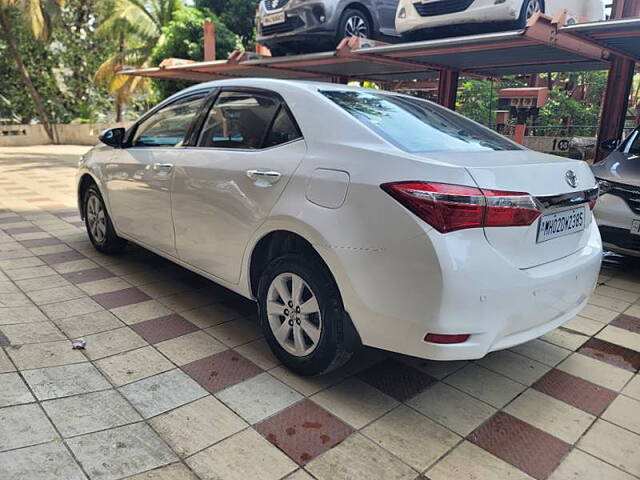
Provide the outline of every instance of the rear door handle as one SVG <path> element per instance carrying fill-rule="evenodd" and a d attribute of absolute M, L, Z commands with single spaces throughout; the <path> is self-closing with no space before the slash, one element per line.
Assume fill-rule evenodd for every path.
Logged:
<path fill-rule="evenodd" d="M 156 171 L 168 173 L 169 172 L 173 169 L 174 165 L 170 163 L 156 163 L 154 164 L 153 165 L 153 169 Z"/>
<path fill-rule="evenodd" d="M 278 182 L 281 177 L 281 173 L 273 170 L 263 169 L 251 169 L 246 171 L 247 177 L 255 181 L 257 186 L 267 186 L 272 185 Z"/>

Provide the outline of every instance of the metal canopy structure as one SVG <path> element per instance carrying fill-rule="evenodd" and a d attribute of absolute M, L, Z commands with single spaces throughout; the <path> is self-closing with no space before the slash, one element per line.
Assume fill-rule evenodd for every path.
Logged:
<path fill-rule="evenodd" d="M 640 61 L 640 18 L 627 19 L 561 27 L 562 19 L 538 15 L 522 30 L 399 44 L 359 47 L 357 39 L 344 40 L 335 51 L 282 57 L 266 57 L 252 60 L 236 55 L 228 60 L 186 63 L 179 65 L 154 68 L 123 70 L 122 74 L 166 79 L 185 80 L 198 82 L 231 77 L 263 77 L 328 81 L 367 80 L 379 82 L 396 82 L 437 78 L 442 71 L 452 71 L 460 74 L 496 77 L 509 74 L 530 74 L 546 72 L 604 70 L 609 68 L 609 62 L 613 55 L 635 61 Z"/>
<path fill-rule="evenodd" d="M 640 18 L 626 18 L 604 22 L 598 22 L 574 25 L 565 27 L 562 30 L 571 34 L 579 35 L 590 40 L 595 41 L 610 49 L 625 53 L 627 55 L 636 59 L 640 59 Z"/>

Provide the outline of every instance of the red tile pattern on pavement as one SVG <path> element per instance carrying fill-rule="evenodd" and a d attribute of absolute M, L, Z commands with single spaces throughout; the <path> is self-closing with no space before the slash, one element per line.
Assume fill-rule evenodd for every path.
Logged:
<path fill-rule="evenodd" d="M 633 317 L 628 315 L 621 314 L 609 324 L 615 326 L 631 331 L 631 332 L 640 334 L 640 318 Z"/>
<path fill-rule="evenodd" d="M 100 280 L 114 277 L 115 275 L 109 271 L 104 268 L 100 267 L 98 268 L 94 268 L 67 273 L 61 274 L 64 278 L 72 283 L 77 284 Z"/>
<path fill-rule="evenodd" d="M 138 288 L 132 287 L 125 289 L 96 295 L 91 298 L 106 309 L 111 309 L 152 299 Z"/>
<path fill-rule="evenodd" d="M 78 252 L 74 251 L 67 251 L 69 252 L 54 253 L 50 254 L 40 255 L 39 258 L 46 263 L 52 265 L 71 261 L 80 260 L 86 259 L 86 257 Z"/>
<path fill-rule="evenodd" d="M 578 351 L 579 353 L 605 362 L 610 364 L 630 371 L 636 373 L 640 368 L 640 352 L 639 352 L 617 345 L 595 338 L 590 338 Z"/>
<path fill-rule="evenodd" d="M 353 428 L 343 422 L 310 400 L 304 400 L 257 424 L 254 428 L 268 440 L 282 450 L 299 465 L 304 465 L 318 456 L 341 442 L 353 432 Z"/>
<path fill-rule="evenodd" d="M 166 316 L 137 323 L 130 327 L 148 342 L 153 344 L 174 338 L 197 331 L 198 328 L 178 314 L 172 314 Z"/>
<path fill-rule="evenodd" d="M 190 376 L 204 388 L 211 393 L 215 393 L 230 386 L 255 376 L 262 372 L 260 368 L 235 351 L 228 350 L 223 352 L 198 360 L 183 366 L 182 370 Z"/>
<path fill-rule="evenodd" d="M 358 375 L 359 378 L 399 401 L 403 402 L 408 400 L 426 389 L 436 381 L 433 377 L 398 360 L 389 358 L 371 367 Z"/>
<path fill-rule="evenodd" d="M 469 436 L 469 440 L 496 456 L 517 467 L 538 480 L 545 480 L 560 463 L 562 459 L 570 449 L 570 445 L 555 437 L 539 429 L 504 412 L 499 412 Z"/>
<path fill-rule="evenodd" d="M 590 414 L 598 416 L 605 410 L 616 397 L 617 393 L 608 389 L 556 369 L 552 369 L 534 384 L 532 388 L 565 402 Z"/>

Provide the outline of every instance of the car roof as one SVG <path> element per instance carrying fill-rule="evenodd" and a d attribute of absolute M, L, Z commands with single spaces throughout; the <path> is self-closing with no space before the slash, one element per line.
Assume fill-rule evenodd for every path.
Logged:
<path fill-rule="evenodd" d="M 325 82 L 298 80 L 275 79 L 267 78 L 235 78 L 231 79 L 218 80 L 196 84 L 178 93 L 183 93 L 204 88 L 225 87 L 249 87 L 271 89 L 278 91 L 290 89 L 305 90 L 312 92 L 316 92 L 319 90 L 341 90 L 364 91 L 371 93 L 373 90 L 365 88 Z M 392 92 L 384 92 L 392 94 Z"/>

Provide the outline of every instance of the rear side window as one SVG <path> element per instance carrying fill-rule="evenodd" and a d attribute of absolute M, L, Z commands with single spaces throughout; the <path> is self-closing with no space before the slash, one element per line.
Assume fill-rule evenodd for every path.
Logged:
<path fill-rule="evenodd" d="M 301 135 L 295 123 L 286 108 L 281 106 L 274 120 L 264 146 L 266 148 L 275 146 L 293 141 L 301 137 Z"/>
<path fill-rule="evenodd" d="M 349 113 L 359 121 L 400 149 L 413 153 L 423 152 L 520 150 L 521 147 L 496 133 L 443 107 L 422 100 L 404 96 L 354 91 L 329 90 L 320 92 Z"/>
<path fill-rule="evenodd" d="M 151 115 L 140 123 L 137 128 L 132 143 L 133 146 L 142 147 L 140 146 L 172 147 L 177 145 L 183 141 L 192 121 L 204 102 L 206 93 L 194 95 L 179 99 Z"/>
<path fill-rule="evenodd" d="M 280 106 L 276 99 L 269 96 L 251 93 L 237 92 L 222 92 L 210 111 L 202 131 L 199 145 L 205 147 L 251 149 L 257 149 L 262 148 L 263 142 L 272 121 Z"/>

